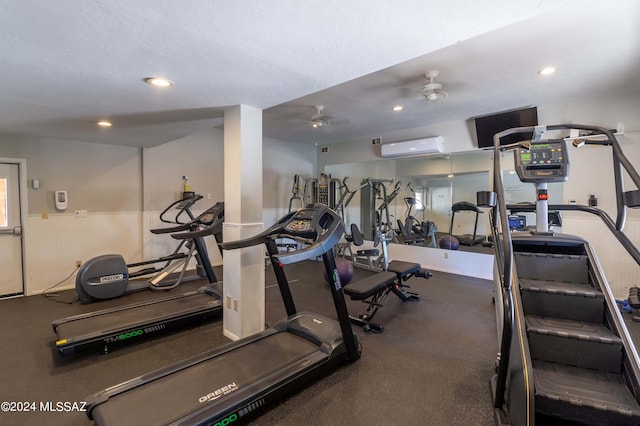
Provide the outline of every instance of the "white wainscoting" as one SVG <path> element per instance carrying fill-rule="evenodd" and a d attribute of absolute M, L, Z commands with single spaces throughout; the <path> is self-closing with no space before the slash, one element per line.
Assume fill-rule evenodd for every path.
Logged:
<path fill-rule="evenodd" d="M 159 212 L 89 213 L 87 218 L 77 218 L 72 214 L 50 215 L 48 219 L 43 219 L 38 215 L 29 215 L 25 229 L 26 295 L 37 294 L 71 275 L 58 289 L 69 289 L 74 287 L 75 260 L 86 261 L 95 256 L 112 253 L 121 254 L 127 262 L 132 262 L 157 257 L 171 253 L 178 242 L 167 235 L 151 235 L 149 228 L 164 226 L 158 219 Z M 640 286 L 640 268 L 623 249 L 597 217 L 579 217 L 565 213 L 562 232 L 581 236 L 590 242 L 593 246 L 616 298 L 621 299 L 627 298 L 629 286 Z M 416 262 L 429 269 L 489 280 L 493 280 L 493 256 L 485 254 L 392 244 L 388 247 L 390 259 Z M 640 220 L 629 219 L 624 230 L 635 244 L 640 245 Z M 210 258 L 213 265 L 221 265 L 222 261 L 214 239 L 206 238 Z M 373 243 L 365 242 L 365 247 L 371 247 Z M 277 212 L 269 212 L 268 216 L 273 216 Z"/>
<path fill-rule="evenodd" d="M 493 280 L 493 255 L 489 254 L 477 253 L 459 250 L 447 250 L 436 248 L 425 247 L 400 244 L 389 244 L 388 249 L 389 260 L 399 260 L 418 263 L 423 267 L 432 270 L 467 276 L 487 280 Z M 373 248 L 373 243 L 369 241 L 365 241 L 362 248 Z"/>

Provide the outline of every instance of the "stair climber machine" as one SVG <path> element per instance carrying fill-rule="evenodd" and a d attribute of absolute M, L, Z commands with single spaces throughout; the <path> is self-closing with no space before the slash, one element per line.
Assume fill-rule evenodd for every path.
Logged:
<path fill-rule="evenodd" d="M 496 375 L 490 380 L 496 423 L 502 425 L 588 424 L 593 425 L 640 425 L 640 370 L 638 356 L 622 318 L 611 290 L 592 246 L 581 237 L 549 231 L 547 209 L 581 211 L 597 215 L 640 266 L 640 253 L 623 232 L 626 207 L 640 207 L 640 190 L 624 191 L 622 175 L 623 167 L 636 187 L 640 188 L 640 177 L 623 153 L 612 131 L 594 126 L 572 125 L 552 125 L 509 129 L 494 135 L 494 192 L 478 192 L 478 204 L 489 208 L 495 246 L 496 307 L 498 326 L 499 350 Z M 548 205 L 547 183 L 567 181 L 569 173 L 567 142 L 576 147 L 591 144 L 606 145 L 612 147 L 618 215 L 615 222 L 605 212 L 595 207 L 570 204 Z M 536 185 L 537 200 L 530 210 L 536 213 L 536 229 L 522 232 L 510 231 L 501 177 L 500 150 L 514 149 L 516 171 L 521 181 Z M 502 146 L 500 139 L 509 135 L 528 132 L 537 135 L 533 140 Z M 554 139 L 542 139 L 546 130 L 562 136 L 571 130 L 570 137 Z M 511 206 L 521 210 L 522 204 Z"/>
<path fill-rule="evenodd" d="M 206 246 L 198 247 L 195 239 L 181 239 L 177 247 L 170 255 L 151 260 L 127 264 L 121 255 L 113 254 L 102 255 L 91 259 L 83 264 L 79 269 L 76 276 L 76 292 L 81 303 L 90 303 L 94 301 L 116 298 L 128 293 L 146 289 L 159 290 L 167 290 L 177 287 L 180 283 L 196 279 L 206 278 L 202 258 L 206 257 Z M 223 208 L 217 205 L 209 209 L 196 219 L 190 210 L 194 203 L 201 199 L 201 195 L 192 195 L 177 201 L 168 206 L 160 215 L 160 220 L 165 223 L 172 223 L 174 226 L 149 230 L 154 234 L 172 234 L 185 231 L 197 230 L 197 227 L 211 225 L 202 222 L 201 218 L 212 218 L 211 214 L 214 210 L 223 212 Z M 197 262 L 195 275 L 185 275 L 189 263 L 194 256 Z M 179 210 L 172 221 L 167 219 L 167 215 L 174 207 Z M 187 223 L 182 222 L 182 218 L 185 213 L 190 217 Z M 173 273 L 180 270 L 176 278 Z"/>
<path fill-rule="evenodd" d="M 57 352 L 64 357 L 98 349 L 106 353 L 113 347 L 131 344 L 191 325 L 220 317 L 222 308 L 222 288 L 214 272 L 208 256 L 204 237 L 214 235 L 219 245 L 222 239 L 222 226 L 224 219 L 224 203 L 219 202 L 187 223 L 172 227 L 171 237 L 180 241 L 182 245 L 186 240 L 192 248 L 185 261 L 193 256 L 197 257 L 199 266 L 203 269 L 208 284 L 195 290 L 142 302 L 72 316 L 57 320 L 51 324 L 57 337 L 55 344 Z M 114 295 L 122 295 L 126 286 L 126 264 L 121 266 L 120 272 L 101 272 L 90 260 L 89 265 L 83 272 L 85 278 L 97 270 L 97 278 L 88 280 L 90 286 L 101 285 L 108 286 L 115 282 L 119 285 L 117 291 L 110 291 Z M 115 280 L 101 281 L 100 274 L 107 277 L 120 276 Z M 108 291 L 97 292 L 91 290 L 90 295 L 107 295 Z"/>
<path fill-rule="evenodd" d="M 310 379 L 329 372 L 346 362 L 358 360 L 361 349 L 352 330 L 334 256 L 333 248 L 344 232 L 344 226 L 338 215 L 326 205 L 314 204 L 287 214 L 268 229 L 248 239 L 223 243 L 223 249 L 230 250 L 265 244 L 269 254 L 287 314 L 285 318 L 268 329 L 177 363 L 111 387 L 86 398 L 88 417 L 98 425 L 114 424 L 118 426 L 172 424 L 193 425 L 240 424 L 262 410 L 287 398 Z M 317 314 L 297 311 L 285 273 L 285 265 L 312 259 L 322 255 L 325 271 L 331 282 L 330 289 L 338 320 Z M 278 253 L 276 239 L 283 237 L 302 240 L 307 246 L 292 252 Z M 257 292 L 264 290 L 264 282 L 255 282 Z"/>

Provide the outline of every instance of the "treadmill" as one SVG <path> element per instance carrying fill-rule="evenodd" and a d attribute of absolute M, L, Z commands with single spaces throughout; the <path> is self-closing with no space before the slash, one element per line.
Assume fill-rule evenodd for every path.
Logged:
<path fill-rule="evenodd" d="M 484 213 L 477 205 L 470 202 L 462 201 L 453 204 L 451 209 L 452 211 L 449 234 L 457 238 L 460 244 L 466 246 L 473 246 L 482 243 L 485 239 L 485 235 L 477 235 L 477 230 L 479 215 Z M 475 213 L 475 218 L 473 234 L 456 235 L 452 234 L 455 214 L 461 211 L 469 211 Z"/>
<path fill-rule="evenodd" d="M 269 329 L 103 390 L 86 398 L 88 417 L 98 425 L 108 425 L 223 424 L 240 423 L 269 406 L 291 395 L 293 389 L 300 387 L 309 379 L 330 371 L 345 362 L 358 360 L 360 354 L 359 345 L 353 333 L 335 262 L 333 248 L 343 235 L 344 227 L 339 216 L 326 205 L 313 204 L 288 214 L 262 233 L 247 239 L 223 244 L 223 248 L 228 250 L 265 244 L 270 257 L 288 316 Z M 297 312 L 284 271 L 284 265 L 315 258 L 322 255 L 324 267 L 331 280 L 330 288 L 338 320 L 308 312 Z M 282 237 L 302 240 L 307 246 L 294 252 L 278 253 L 276 239 Z M 264 282 L 256 284 L 256 291 L 263 291 Z"/>
<path fill-rule="evenodd" d="M 204 237 L 212 234 L 221 243 L 222 227 L 224 216 L 224 203 L 219 202 L 188 223 L 172 228 L 176 232 L 170 235 L 175 239 L 191 239 L 196 247 L 200 262 L 210 284 L 196 290 L 166 297 L 72 316 L 53 321 L 52 326 L 57 338 L 55 345 L 57 352 L 64 357 L 98 350 L 108 353 L 112 348 L 127 345 L 174 331 L 187 326 L 218 318 L 222 308 L 222 285 L 218 281 L 208 257 Z"/>

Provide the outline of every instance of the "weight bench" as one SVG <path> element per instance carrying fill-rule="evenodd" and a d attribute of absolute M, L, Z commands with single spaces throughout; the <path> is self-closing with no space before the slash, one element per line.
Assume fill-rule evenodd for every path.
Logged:
<path fill-rule="evenodd" d="M 378 309 L 383 306 L 383 303 L 391 291 L 403 301 L 417 301 L 421 298 L 419 294 L 404 290 L 410 286 L 402 283 L 414 276 L 427 279 L 431 277 L 431 272 L 421 267 L 416 263 L 397 261 L 393 261 L 389 263 L 388 270 L 372 275 L 349 284 L 345 286 L 343 291 L 353 300 L 359 300 L 368 304 L 366 312 L 356 317 L 350 315 L 350 319 L 354 323 L 362 326 L 365 331 L 381 332 L 385 330 L 382 325 L 371 322 Z"/>

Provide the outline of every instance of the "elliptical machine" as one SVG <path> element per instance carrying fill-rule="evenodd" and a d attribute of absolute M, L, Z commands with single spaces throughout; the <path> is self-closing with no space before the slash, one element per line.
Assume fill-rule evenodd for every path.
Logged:
<path fill-rule="evenodd" d="M 180 283 L 208 277 L 215 277 L 203 237 L 213 234 L 218 244 L 222 243 L 222 219 L 224 215 L 224 203 L 218 202 L 197 217 L 193 216 L 189 208 L 203 197 L 189 192 L 186 197 L 173 203 L 161 213 L 160 218 L 163 222 L 175 223 L 176 226 L 150 230 L 154 234 L 170 234 L 180 242 L 172 254 L 151 260 L 127 264 L 120 254 L 106 254 L 91 259 L 81 266 L 76 276 L 76 292 L 81 303 L 90 303 L 94 301 L 116 298 L 128 293 L 145 289 L 160 290 L 167 290 L 177 287 Z M 193 257 L 197 262 L 195 274 L 186 275 L 187 266 Z M 174 208 L 180 209 L 171 222 L 166 217 L 168 212 Z M 183 214 L 187 214 L 192 219 L 185 223 L 180 222 Z M 149 266 L 143 269 L 131 271 L 131 268 Z M 134 278 L 140 278 L 151 275 L 148 279 L 130 280 Z M 180 271 L 177 277 L 172 274 L 179 269 Z M 182 236 L 176 238 L 176 234 Z"/>
<path fill-rule="evenodd" d="M 405 243 L 410 245 L 419 244 L 429 247 L 436 248 L 436 240 L 437 226 L 435 222 L 423 220 L 419 222 L 412 214 L 412 210 L 415 208 L 417 213 L 419 205 L 424 211 L 424 203 L 415 196 L 415 192 L 410 183 L 406 185 L 414 195 L 413 197 L 405 197 L 404 201 L 406 205 L 406 216 L 404 225 L 399 218 L 397 222 Z M 426 239 L 430 239 L 430 244 L 425 244 Z"/>

